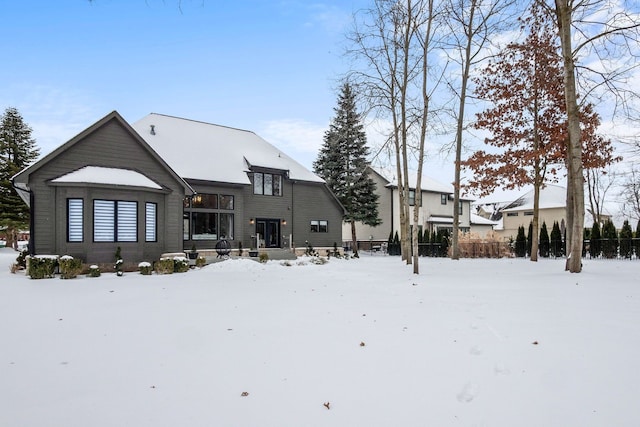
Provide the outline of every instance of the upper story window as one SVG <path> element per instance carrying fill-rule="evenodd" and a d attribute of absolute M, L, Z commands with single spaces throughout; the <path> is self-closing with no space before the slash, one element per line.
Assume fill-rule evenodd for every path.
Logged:
<path fill-rule="evenodd" d="M 415 206 L 416 198 L 416 194 L 415 190 L 409 190 L 408 194 L 409 202 L 409 206 Z M 420 202 L 420 206 L 422 206 L 422 199 Z"/>
<path fill-rule="evenodd" d="M 463 215 L 463 203 L 460 199 L 458 206 L 458 213 L 459 215 Z"/>
<path fill-rule="evenodd" d="M 525 211 L 524 214 L 524 216 L 533 216 L 534 212 L 533 214 L 533 211 Z"/>
<path fill-rule="evenodd" d="M 319 232 L 324 233 L 328 232 L 328 221 L 326 220 L 312 220 L 310 223 L 310 231 L 313 232 Z"/>
<path fill-rule="evenodd" d="M 191 208 L 218 209 L 218 194 L 197 194 L 192 197 L 191 204 Z"/>
<path fill-rule="evenodd" d="M 253 172 L 253 180 L 254 194 L 261 195 L 278 196 L 282 196 L 282 175 L 257 172 Z"/>
<path fill-rule="evenodd" d="M 441 203 L 442 205 L 446 205 L 447 203 L 448 195 L 446 194 L 441 194 Z"/>
<path fill-rule="evenodd" d="M 510 217 L 514 217 L 518 216 L 518 212 L 507 212 L 507 216 Z"/>

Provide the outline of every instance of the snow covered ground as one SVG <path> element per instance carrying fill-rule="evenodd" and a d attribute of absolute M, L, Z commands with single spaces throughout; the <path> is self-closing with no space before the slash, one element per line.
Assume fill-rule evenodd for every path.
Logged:
<path fill-rule="evenodd" d="M 158 276 L 104 274 L 98 278 L 32 280 L 8 270 L 17 253 L 9 249 L 0 249 L 0 426 L 561 426 L 640 426 L 640 261 L 586 261 L 583 274 L 564 273 L 562 260 L 543 260 L 535 264 L 522 259 L 478 260 L 421 259 L 422 274 L 417 276 L 396 257 L 364 255 L 360 260 L 330 260 L 329 264 L 281 266 L 277 261 L 264 265 L 248 260 L 230 260 L 181 274 Z"/>

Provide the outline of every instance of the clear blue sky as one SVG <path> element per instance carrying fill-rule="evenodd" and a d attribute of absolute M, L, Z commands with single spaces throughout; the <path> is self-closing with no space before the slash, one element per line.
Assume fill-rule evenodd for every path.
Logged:
<path fill-rule="evenodd" d="M 350 26 L 352 12 L 367 5 L 367 0 L 327 0 L 320 3 L 302 1 L 123 0 L 29 0 L 5 1 L 0 7 L 0 38 L 3 42 L 3 64 L 0 68 L 0 108 L 16 107 L 33 130 L 38 145 L 44 154 L 66 141 L 111 111 L 117 109 L 129 123 L 154 112 L 210 122 L 254 131 L 309 167 L 333 114 L 337 99 L 337 80 L 349 67 L 342 55 L 345 30 Z"/>

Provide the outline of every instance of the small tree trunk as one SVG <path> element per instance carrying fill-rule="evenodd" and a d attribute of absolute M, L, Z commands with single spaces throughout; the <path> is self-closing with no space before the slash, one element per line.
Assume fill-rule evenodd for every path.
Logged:
<path fill-rule="evenodd" d="M 351 230 L 352 244 L 353 252 L 353 256 L 357 258 L 359 257 L 358 246 L 357 238 L 356 233 L 356 227 L 355 220 L 351 220 L 350 222 Z"/>

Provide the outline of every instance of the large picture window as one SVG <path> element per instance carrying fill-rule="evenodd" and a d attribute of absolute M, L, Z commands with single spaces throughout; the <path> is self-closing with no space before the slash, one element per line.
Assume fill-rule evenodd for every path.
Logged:
<path fill-rule="evenodd" d="M 254 194 L 274 196 L 282 196 L 282 176 L 277 174 L 273 174 L 256 172 L 253 174 L 254 182 Z"/>
<path fill-rule="evenodd" d="M 128 201 L 94 200 L 94 242 L 133 242 L 137 241 L 137 202 Z"/>
<path fill-rule="evenodd" d="M 192 218 L 191 222 L 192 226 L 192 240 L 218 240 L 217 213 L 201 212 L 192 212 Z"/>
<path fill-rule="evenodd" d="M 230 213 L 219 213 L 220 225 L 220 239 L 226 239 L 233 240 L 234 236 L 234 215 Z"/>
<path fill-rule="evenodd" d="M 68 222 L 67 227 L 67 242 L 83 242 L 83 199 L 68 199 L 67 202 Z"/>

